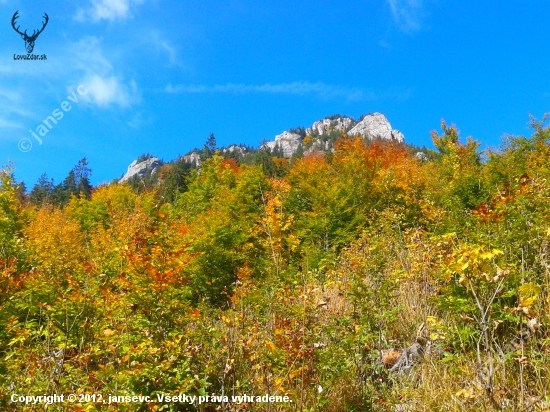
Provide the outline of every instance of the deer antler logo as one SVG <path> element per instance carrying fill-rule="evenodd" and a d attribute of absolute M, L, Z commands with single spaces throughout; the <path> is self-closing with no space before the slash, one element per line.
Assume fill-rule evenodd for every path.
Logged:
<path fill-rule="evenodd" d="M 19 16 L 18 15 L 18 11 L 16 11 L 12 18 L 12 26 L 17 33 L 21 35 L 22 39 L 25 41 L 25 45 L 26 49 L 29 54 L 33 52 L 34 47 L 36 39 L 46 26 L 49 20 L 48 16 L 45 12 L 44 16 L 45 20 L 43 26 L 40 30 L 34 30 L 32 35 L 30 37 L 27 33 L 27 29 L 25 32 L 21 32 L 18 27 L 15 26 L 16 20 Z"/>

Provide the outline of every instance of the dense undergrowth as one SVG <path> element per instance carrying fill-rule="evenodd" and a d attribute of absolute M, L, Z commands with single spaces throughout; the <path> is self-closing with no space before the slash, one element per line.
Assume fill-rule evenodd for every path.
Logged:
<path fill-rule="evenodd" d="M 186 179 L 185 188 L 167 195 L 163 180 L 149 190 L 137 192 L 128 185 L 111 184 L 94 188 L 89 196 L 73 196 L 64 208 L 44 202 L 39 208 L 22 198 L 8 168 L 2 171 L 0 197 L 0 409 L 16 409 L 9 401 L 11 394 L 95 393 L 121 395 L 187 394 L 192 395 L 290 395 L 292 404 L 204 404 L 199 407 L 171 404 L 74 404 L 70 410 L 277 411 L 415 411 L 548 410 L 550 406 L 549 378 L 550 264 L 550 129 L 534 121 L 532 137 L 508 137 L 499 150 L 481 152 L 476 141 L 459 142 L 457 130 L 444 124 L 442 134 L 432 133 L 436 150 L 424 161 L 397 144 L 341 137 L 333 154 L 315 153 L 292 162 L 274 158 L 279 172 L 267 175 L 261 166 L 248 165 L 214 154 Z M 390 370 L 392 349 L 405 349 L 417 341 L 425 355 L 407 367 Z M 44 410 L 44 406 L 27 406 L 25 410 Z M 61 405 L 50 405 L 47 410 L 64 410 Z"/>

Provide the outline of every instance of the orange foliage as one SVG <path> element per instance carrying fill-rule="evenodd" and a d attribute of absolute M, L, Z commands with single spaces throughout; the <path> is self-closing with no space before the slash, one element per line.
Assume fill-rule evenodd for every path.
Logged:
<path fill-rule="evenodd" d="M 236 160 L 231 158 L 224 158 L 219 167 L 223 170 L 227 168 L 228 168 L 235 173 L 237 173 L 241 170 Z"/>

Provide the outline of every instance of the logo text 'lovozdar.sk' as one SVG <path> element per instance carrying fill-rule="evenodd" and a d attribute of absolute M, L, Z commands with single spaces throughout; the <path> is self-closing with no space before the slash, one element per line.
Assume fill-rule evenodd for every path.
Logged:
<path fill-rule="evenodd" d="M 44 20 L 42 28 L 37 30 L 33 30 L 32 36 L 28 34 L 26 29 L 23 33 L 20 29 L 20 25 L 16 27 L 16 21 L 19 16 L 17 10 L 13 15 L 11 23 L 13 28 L 21 37 L 24 40 L 27 53 L 26 55 L 18 55 L 14 54 L 14 60 L 47 60 L 46 54 L 38 55 L 32 53 L 34 49 L 35 45 L 35 41 L 45 28 L 49 21 L 49 16 L 44 12 Z"/>

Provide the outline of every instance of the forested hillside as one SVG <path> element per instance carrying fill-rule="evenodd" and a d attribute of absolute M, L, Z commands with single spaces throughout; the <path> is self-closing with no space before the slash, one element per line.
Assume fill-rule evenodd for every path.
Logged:
<path fill-rule="evenodd" d="M 550 228 L 550 128 L 533 119 L 531 137 L 507 137 L 500 149 L 482 151 L 475 140 L 460 141 L 456 127 L 442 123 L 442 131 L 431 134 L 435 149 L 421 158 L 397 142 L 342 136 L 334 142 L 335 151 L 285 159 L 259 152 L 253 162 L 210 150 L 197 170 L 177 162 L 163 164 L 155 181 L 90 186 L 85 158 L 58 192 L 62 194 L 29 199 L 14 180 L 12 166 L 5 166 L 0 175 L 0 410 L 11 410 L 10 394 L 88 393 L 110 395 L 288 395 L 292 403 L 101 404 L 50 405 L 48 410 L 293 411 L 518 411 L 549 410 Z M 25 410 L 44 410 L 44 405 L 27 405 Z"/>

